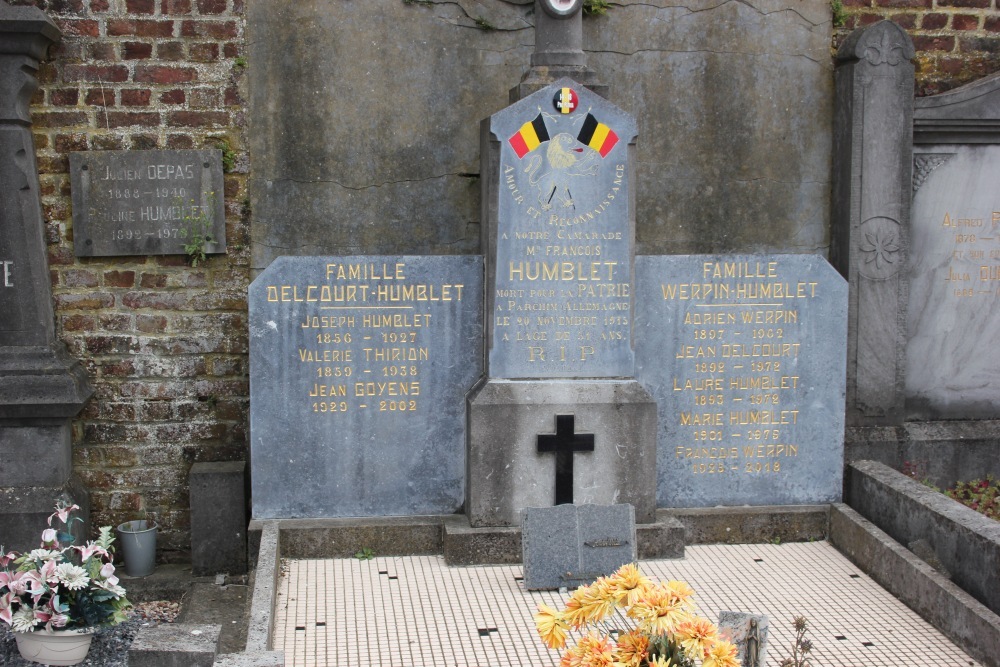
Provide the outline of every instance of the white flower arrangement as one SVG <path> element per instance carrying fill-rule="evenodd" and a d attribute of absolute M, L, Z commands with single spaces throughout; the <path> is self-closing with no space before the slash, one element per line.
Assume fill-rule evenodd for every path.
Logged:
<path fill-rule="evenodd" d="M 54 630 L 114 625 L 126 620 L 126 610 L 132 606 L 125 597 L 126 591 L 119 583 L 112 560 L 114 539 L 110 526 L 102 527 L 98 539 L 77 547 L 68 529 L 72 521 L 83 521 L 71 514 L 80 507 L 59 505 L 48 520 L 49 527 L 43 531 L 40 547 L 24 554 L 0 551 L 0 618 L 16 632 L 32 632 L 39 629 Z M 58 519 L 66 529 L 61 531 L 51 527 L 54 519 Z"/>

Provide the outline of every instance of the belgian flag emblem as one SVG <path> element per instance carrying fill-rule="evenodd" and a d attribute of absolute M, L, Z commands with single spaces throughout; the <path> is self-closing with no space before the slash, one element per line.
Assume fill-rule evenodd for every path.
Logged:
<path fill-rule="evenodd" d="M 519 130 L 514 135 L 510 137 L 508 141 L 518 157 L 520 159 L 543 143 L 549 141 L 550 138 L 542 114 L 539 113 L 536 118 L 523 124 Z"/>
<path fill-rule="evenodd" d="M 614 147 L 618 143 L 619 138 L 615 132 L 605 124 L 599 122 L 592 114 L 588 113 L 578 136 L 578 141 L 597 151 L 603 159 Z"/>

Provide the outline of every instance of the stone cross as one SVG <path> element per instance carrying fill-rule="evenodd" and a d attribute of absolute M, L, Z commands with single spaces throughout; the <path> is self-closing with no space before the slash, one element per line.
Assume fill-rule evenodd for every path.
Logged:
<path fill-rule="evenodd" d="M 556 415 L 556 434 L 541 434 L 537 436 L 537 447 L 539 453 L 555 453 L 556 463 L 555 504 L 573 504 L 574 456 L 575 452 L 582 451 L 594 451 L 594 445 L 595 439 L 593 434 L 575 434 L 575 417 L 571 415 Z"/>

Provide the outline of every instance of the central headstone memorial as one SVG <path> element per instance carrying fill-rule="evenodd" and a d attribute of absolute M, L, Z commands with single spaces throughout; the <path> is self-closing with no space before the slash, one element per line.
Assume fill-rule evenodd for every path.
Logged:
<path fill-rule="evenodd" d="M 535 92 L 484 121 L 483 175 L 485 225 L 487 378 L 470 398 L 468 513 L 472 527 L 520 525 L 520 510 L 562 503 L 632 504 L 639 523 L 654 521 L 655 407 L 648 393 L 633 379 L 635 350 L 632 327 L 634 230 L 633 198 L 635 121 L 632 117 L 571 79 L 564 78 Z M 587 434 L 585 447 L 576 434 Z"/>

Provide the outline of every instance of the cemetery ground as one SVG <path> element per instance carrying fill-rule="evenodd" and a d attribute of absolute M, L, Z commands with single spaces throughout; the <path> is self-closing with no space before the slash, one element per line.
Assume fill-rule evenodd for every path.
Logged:
<path fill-rule="evenodd" d="M 278 591 L 275 619 L 275 648 L 285 651 L 286 665 L 307 666 L 342 665 L 450 665 L 458 667 L 515 665 L 558 666 L 561 652 L 545 648 L 535 632 L 533 617 L 540 602 L 558 608 L 567 597 L 557 591 L 525 592 L 521 565 L 448 567 L 439 556 L 377 557 L 370 559 L 287 560 Z M 827 541 L 781 544 L 707 545 L 688 546 L 685 559 L 640 561 L 642 573 L 659 580 L 681 579 L 693 586 L 700 614 L 714 621 L 724 609 L 766 614 L 770 621 L 766 665 L 777 667 L 790 655 L 794 638 L 793 617 L 808 617 L 807 637 L 814 647 L 808 662 L 814 667 L 901 665 L 969 666 L 979 664 L 847 560 Z"/>

